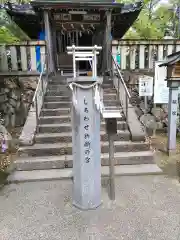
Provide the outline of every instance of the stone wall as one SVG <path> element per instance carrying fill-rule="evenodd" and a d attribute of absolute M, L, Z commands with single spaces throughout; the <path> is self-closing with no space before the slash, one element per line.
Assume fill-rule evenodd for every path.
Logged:
<path fill-rule="evenodd" d="M 9 78 L 5 78 L 0 80 L 0 106 L 1 122 L 6 128 L 10 129 L 16 127 L 23 126 L 24 123 L 31 103 L 34 92 L 36 88 L 37 82 L 37 78 L 32 78 L 28 77 L 24 78 L 13 77 Z"/>
<path fill-rule="evenodd" d="M 152 135 L 154 129 L 155 129 L 160 132 L 167 132 L 168 120 L 168 105 L 166 104 L 159 104 L 155 106 L 153 103 L 153 97 L 149 97 L 147 103 L 147 109 L 145 109 L 144 97 L 139 97 L 139 91 L 138 87 L 139 77 L 143 75 L 153 76 L 155 74 L 152 72 L 147 72 L 149 71 L 143 72 L 129 71 L 125 71 L 124 73 L 124 77 L 131 95 L 131 103 L 135 108 L 139 119 L 146 128 L 149 135 Z M 180 124 L 179 120 L 180 112 L 180 95 L 179 97 L 179 104 L 177 114 L 178 112 L 177 125 L 177 132 L 179 132 L 180 130 Z"/>
<path fill-rule="evenodd" d="M 36 77 L 7 77 L 0 79 L 0 153 L 5 153 L 11 149 L 14 149 L 18 144 L 18 137 L 15 130 L 19 130 L 20 131 L 24 124 L 28 113 L 37 84 L 38 78 Z M 4 165 L 4 160 L 3 163 Z"/>

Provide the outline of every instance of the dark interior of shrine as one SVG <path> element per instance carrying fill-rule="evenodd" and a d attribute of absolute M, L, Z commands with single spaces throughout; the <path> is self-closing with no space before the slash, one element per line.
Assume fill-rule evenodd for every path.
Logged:
<path fill-rule="evenodd" d="M 79 37 L 79 46 L 92 46 L 92 35 L 87 33 L 82 33 L 82 35 L 83 36 Z M 89 62 L 85 61 L 80 61 L 79 64 L 79 68 L 80 70 L 84 70 L 89 71 L 91 68 Z"/>

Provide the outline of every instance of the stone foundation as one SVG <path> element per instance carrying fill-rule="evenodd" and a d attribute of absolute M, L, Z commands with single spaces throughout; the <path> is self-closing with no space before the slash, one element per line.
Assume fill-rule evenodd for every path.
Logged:
<path fill-rule="evenodd" d="M 0 152 L 5 152 L 10 149 L 14 148 L 18 143 L 18 139 L 14 139 L 12 135 L 12 131 L 18 127 L 20 128 L 24 125 L 32 100 L 38 81 L 38 77 L 7 77 L 0 80 L 0 142 L 1 146 L 0 148 Z"/>
<path fill-rule="evenodd" d="M 37 78 L 33 77 L 29 78 L 22 77 L 20 78 L 16 77 L 13 77 L 9 78 L 5 78 L 0 81 L 1 88 L 0 91 L 0 112 L 1 116 L 2 124 L 9 129 L 16 127 L 23 126 L 24 123 L 32 100 L 37 83 Z"/>
<path fill-rule="evenodd" d="M 139 97 L 138 88 L 139 87 L 136 87 L 131 89 L 131 104 L 135 107 L 136 111 L 136 113 L 139 119 L 146 128 L 149 135 L 152 135 L 154 129 L 158 132 L 167 132 L 168 120 L 168 105 L 166 104 L 159 104 L 155 106 L 153 103 L 153 98 L 149 97 L 148 102 L 147 109 L 145 109 L 144 99 L 143 97 Z M 178 106 L 178 110 L 177 127 L 177 132 L 179 132 L 180 126 L 179 117 L 180 113 L 180 109 Z M 180 105 L 180 101 L 179 99 L 179 103 Z"/>

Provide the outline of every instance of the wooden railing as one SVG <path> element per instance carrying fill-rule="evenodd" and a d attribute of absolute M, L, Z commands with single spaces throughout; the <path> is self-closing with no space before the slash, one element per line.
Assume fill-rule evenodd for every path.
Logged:
<path fill-rule="evenodd" d="M 45 45 L 45 41 L 28 41 L 24 42 L 19 42 L 12 45 L 13 44 L 0 45 L 0 74 L 4 74 L 6 73 L 8 74 L 20 72 L 25 74 L 32 73 L 32 72 L 37 73 L 42 71 L 42 66 L 41 66 L 44 61 L 44 57 L 46 50 Z"/>
<path fill-rule="evenodd" d="M 180 40 L 171 40 L 167 39 L 169 40 L 148 40 L 150 41 L 142 40 L 126 40 L 112 41 L 112 53 L 115 59 L 116 57 L 117 59 L 117 55 L 120 54 L 119 60 L 120 62 L 120 66 L 121 70 L 127 70 L 144 69 L 153 70 L 155 61 L 159 61 L 164 59 L 167 55 L 174 53 L 172 52 L 180 51 Z"/>

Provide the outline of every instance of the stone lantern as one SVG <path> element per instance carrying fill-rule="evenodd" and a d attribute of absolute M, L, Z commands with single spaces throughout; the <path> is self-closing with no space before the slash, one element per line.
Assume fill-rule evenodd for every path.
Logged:
<path fill-rule="evenodd" d="M 159 65 L 160 67 L 165 66 L 167 67 L 167 77 L 165 80 L 167 81 L 167 85 L 169 88 L 169 92 L 168 111 L 168 143 L 167 150 L 169 155 L 176 153 L 176 131 L 177 115 L 178 99 L 178 95 L 180 83 L 180 51 L 177 52 L 167 56 L 166 60 L 161 64 Z"/>

